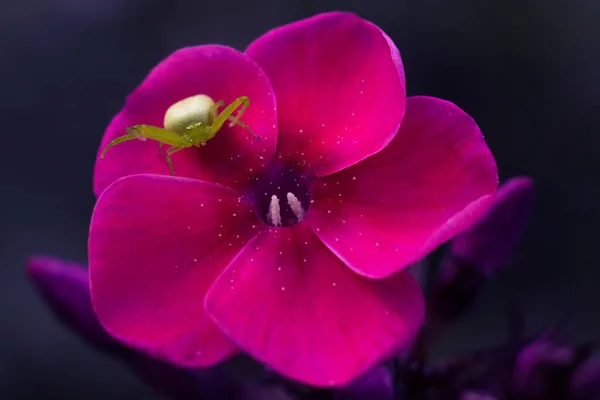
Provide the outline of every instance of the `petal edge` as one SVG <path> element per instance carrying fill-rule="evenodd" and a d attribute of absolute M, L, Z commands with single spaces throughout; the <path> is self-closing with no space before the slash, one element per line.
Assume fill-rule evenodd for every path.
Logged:
<path fill-rule="evenodd" d="M 295 165 L 312 175 L 325 176 L 354 164 L 383 149 L 395 137 L 404 114 L 406 99 L 404 69 L 399 51 L 391 40 L 379 27 L 351 13 L 339 12 L 330 12 L 292 23 L 272 30 L 253 42 L 246 51 L 264 70 L 272 84 L 278 103 L 279 134 L 277 152 L 277 158 L 291 165 Z"/>
<path fill-rule="evenodd" d="M 192 179 L 157 175 L 134 175 L 119 179 L 102 193 L 94 210 L 90 231 L 89 255 L 92 302 L 100 321 L 111 335 L 129 346 L 176 365 L 190 367 L 213 365 L 231 356 L 238 350 L 206 316 L 203 306 L 205 293 L 215 278 L 249 239 L 255 235 L 259 227 L 253 210 L 235 191 L 222 186 Z"/>
<path fill-rule="evenodd" d="M 450 102 L 429 97 L 409 97 L 407 104 L 407 113 L 397 136 L 384 150 L 347 169 L 316 181 L 313 187 L 313 202 L 306 218 L 322 241 L 356 272 L 370 278 L 386 277 L 420 260 L 436 247 L 469 227 L 483 215 L 491 202 L 498 184 L 497 168 L 493 157 L 474 121 L 466 113 Z"/>

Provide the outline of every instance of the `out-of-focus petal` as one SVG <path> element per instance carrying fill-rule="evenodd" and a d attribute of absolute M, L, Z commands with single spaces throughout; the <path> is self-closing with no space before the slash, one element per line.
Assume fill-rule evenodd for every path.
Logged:
<path fill-rule="evenodd" d="M 163 151 L 159 150 L 157 142 L 149 140 L 143 142 L 136 140 L 117 145 L 108 151 L 104 159 L 100 159 L 100 153 L 111 140 L 126 134 L 125 129 L 137 124 L 143 124 L 162 127 L 166 110 L 177 101 L 198 94 L 207 94 L 216 101 L 223 100 L 227 104 L 240 96 L 248 96 L 251 103 L 241 119 L 261 138 L 257 139 L 251 136 L 243 129 L 237 126 L 230 129 L 226 123 L 215 137 L 200 148 L 192 147 L 172 155 L 174 169 L 177 176 L 190 177 L 237 187 L 247 185 L 252 174 L 258 174 L 272 159 L 275 151 L 277 135 L 276 106 L 270 83 L 260 67 L 247 56 L 231 48 L 215 45 L 207 45 L 181 49 L 172 54 L 154 68 L 140 86 L 128 97 L 123 109 L 111 122 L 103 137 L 95 167 L 94 190 L 97 196 L 114 181 L 123 176 L 146 173 L 170 174 Z"/>
<path fill-rule="evenodd" d="M 583 400 L 600 399 L 600 358 L 596 357 L 596 358 L 581 366 L 575 371 L 571 384 L 571 392 L 572 400 Z"/>
<path fill-rule="evenodd" d="M 567 399 L 572 386 L 573 372 L 590 356 L 591 346 L 587 345 L 569 346 L 559 343 L 549 335 L 545 335 L 529 343 L 519 354 L 516 360 L 513 373 L 513 381 L 512 394 L 515 398 L 538 399 Z"/>
<path fill-rule="evenodd" d="M 533 206 L 533 181 L 528 177 L 516 177 L 509 180 L 499 188 L 486 214 L 470 228 L 452 240 L 450 248 L 451 257 L 474 266 L 482 271 L 484 275 L 489 276 L 505 264 L 522 237 Z"/>
<path fill-rule="evenodd" d="M 407 112 L 398 135 L 384 150 L 354 166 L 316 181 L 313 187 L 313 201 L 307 219 L 321 240 L 353 270 L 367 277 L 385 277 L 421 259 L 439 245 L 470 226 L 486 211 L 496 189 L 498 180 L 496 163 L 476 124 L 467 114 L 452 103 L 429 97 L 411 97 L 407 103 Z"/>
<path fill-rule="evenodd" d="M 27 264 L 28 274 L 38 290 L 52 310 L 61 321 L 98 346 L 104 348 L 112 348 L 117 345 L 99 322 L 93 309 L 90 296 L 90 288 L 87 269 L 83 266 L 73 262 L 64 261 L 50 256 L 35 256 L 28 259 Z"/>
<path fill-rule="evenodd" d="M 548 388 L 550 384 L 549 378 L 551 378 L 555 369 L 568 365 L 573 362 L 574 357 L 574 353 L 570 348 L 564 347 L 559 347 L 554 343 L 549 340 L 536 340 L 523 349 L 516 359 L 514 370 L 514 391 L 520 395 L 527 395 L 533 398 L 539 398 L 548 392 Z"/>
<path fill-rule="evenodd" d="M 265 231 L 252 240 L 214 283 L 206 296 L 206 311 L 232 340 L 253 356 L 287 377 L 315 386 L 333 386 L 346 384 L 393 352 L 404 349 L 411 344 L 423 319 L 424 303 L 420 289 L 410 274 L 405 271 L 386 279 L 376 281 L 363 278 L 351 271 L 324 246 L 305 223 L 301 223 L 290 228 Z"/>
<path fill-rule="evenodd" d="M 274 29 L 252 43 L 245 53 L 258 62 L 271 81 L 277 99 L 279 128 L 277 157 L 291 165 L 295 165 L 311 174 L 323 177 L 353 164 L 384 148 L 396 134 L 404 113 L 406 100 L 404 71 L 400 53 L 389 37 L 373 24 L 349 13 L 333 12 L 323 14 Z"/>
<path fill-rule="evenodd" d="M 368 371 L 353 381 L 345 387 L 338 390 L 335 395 L 335 400 L 369 400 L 373 399 L 382 400 L 392 400 L 394 397 L 394 387 L 392 377 L 389 369 L 383 366 L 378 366 Z"/>
<path fill-rule="evenodd" d="M 206 316 L 203 306 L 205 293 L 215 278 L 229 263 L 237 253 L 258 231 L 260 226 L 250 205 L 234 191 L 225 187 L 193 179 L 155 175 L 135 175 L 120 179 L 107 188 L 100 197 L 93 213 L 89 242 L 90 275 L 93 305 L 103 326 L 115 337 L 128 345 L 179 366 L 205 366 L 217 363 L 236 352 L 236 348 Z"/>
<path fill-rule="evenodd" d="M 441 262 L 437 279 L 428 298 L 428 319 L 433 328 L 437 329 L 457 319 L 470 309 L 491 275 L 504 265 L 523 234 L 527 218 L 531 211 L 533 186 L 532 180 L 524 176 L 508 180 L 497 192 L 489 209 L 484 216 L 470 228 L 453 239 L 446 255 Z"/>
<path fill-rule="evenodd" d="M 465 391 L 460 394 L 459 400 L 497 400 L 497 398 L 491 394 L 468 390 L 470 391 Z"/>

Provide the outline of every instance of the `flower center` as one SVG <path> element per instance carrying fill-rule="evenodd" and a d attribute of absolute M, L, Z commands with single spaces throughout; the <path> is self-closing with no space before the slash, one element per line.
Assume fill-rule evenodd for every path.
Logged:
<path fill-rule="evenodd" d="M 267 169 L 263 175 L 258 178 L 253 188 L 252 193 L 257 212 L 262 220 L 269 225 L 279 227 L 291 226 L 296 224 L 304 219 L 310 204 L 310 200 L 309 179 L 291 168 L 280 165 L 276 165 Z"/>

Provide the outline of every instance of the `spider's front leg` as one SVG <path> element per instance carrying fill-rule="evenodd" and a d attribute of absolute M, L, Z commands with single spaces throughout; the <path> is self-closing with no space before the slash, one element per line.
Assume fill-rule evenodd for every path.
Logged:
<path fill-rule="evenodd" d="M 224 123 L 228 120 L 230 121 L 229 127 L 232 127 L 237 124 L 246 130 L 248 133 L 256 138 L 261 138 L 251 131 L 247 124 L 246 124 L 240 120 L 241 117 L 250 104 L 248 96 L 241 96 L 228 105 L 225 109 L 216 116 L 210 128 L 213 135 L 220 130 Z M 240 109 L 235 117 L 233 114 L 239 107 Z M 216 104 L 222 103 L 220 102 Z"/>
<path fill-rule="evenodd" d="M 120 137 L 114 139 L 107 144 L 103 150 L 100 158 L 103 159 L 105 155 L 110 148 L 114 146 L 130 140 L 138 139 L 145 142 L 147 138 L 142 135 L 138 130 L 134 129 L 135 127 L 126 128 L 127 134 Z"/>
<path fill-rule="evenodd" d="M 236 117 L 231 116 L 227 118 L 231 122 L 229 126 L 231 127 L 234 125 L 238 125 L 247 131 L 248 133 L 257 138 L 259 138 L 261 137 L 257 135 L 252 132 L 247 124 L 242 121 L 238 119 L 236 119 Z"/>
<path fill-rule="evenodd" d="M 103 159 L 106 153 L 111 147 L 124 142 L 136 139 L 144 141 L 150 139 L 173 146 L 180 146 L 184 145 L 182 137 L 180 134 L 165 129 L 147 125 L 136 125 L 126 129 L 127 134 L 117 138 L 108 143 L 106 147 L 102 150 L 101 159 Z"/>
<path fill-rule="evenodd" d="M 248 125 L 239 119 L 249 104 L 249 102 L 244 104 L 244 107 L 240 111 L 237 116 L 229 115 L 227 118 L 228 121 L 230 121 L 229 127 L 233 127 L 234 125 L 238 125 L 249 132 L 252 135 L 254 135 L 248 126 Z M 212 115 L 213 115 L 212 119 L 214 122 L 219 114 L 218 109 L 224 105 L 224 101 L 222 99 L 213 105 L 212 111 Z"/>
<path fill-rule="evenodd" d="M 237 98 L 234 102 L 230 103 L 233 105 L 237 102 L 241 102 L 242 107 L 241 107 L 236 116 L 232 115 L 228 118 L 231 122 L 228 127 L 232 127 L 237 123 L 241 122 L 240 119 L 243 114 L 250 104 L 249 102 L 249 98 L 245 96 L 244 96 Z M 237 108 L 240 104 L 236 105 L 234 109 L 238 109 Z"/>

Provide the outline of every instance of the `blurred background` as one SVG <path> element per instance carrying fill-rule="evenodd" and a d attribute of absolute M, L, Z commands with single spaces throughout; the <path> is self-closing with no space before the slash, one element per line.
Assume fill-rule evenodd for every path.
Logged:
<path fill-rule="evenodd" d="M 4 150 L 0 162 L 0 399 L 140 399 L 152 397 L 123 366 L 89 348 L 54 320 L 25 277 L 24 258 L 33 253 L 46 253 L 86 263 L 87 229 L 93 205 L 92 170 L 102 133 L 127 96 L 152 67 L 174 50 L 188 45 L 218 43 L 243 49 L 255 38 L 273 27 L 328 10 L 350 10 L 380 26 L 394 40 L 404 57 L 409 95 L 424 94 L 452 100 L 476 119 L 496 157 L 502 180 L 515 175 L 531 175 L 536 183 L 536 207 L 527 235 L 513 261 L 514 268 L 501 274 L 486 291 L 483 301 L 441 344 L 439 353 L 450 354 L 503 340 L 505 333 L 504 309 L 507 297 L 515 298 L 523 305 L 532 329 L 542 328 L 569 314 L 572 331 L 578 339 L 600 339 L 600 324 L 597 307 L 600 303 L 598 251 L 600 218 L 600 138 L 598 126 L 600 106 L 600 2 L 589 0 L 303 0 L 232 0 L 213 2 L 186 0 L 3 0 L 0 5 L 0 118 Z"/>

